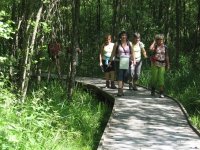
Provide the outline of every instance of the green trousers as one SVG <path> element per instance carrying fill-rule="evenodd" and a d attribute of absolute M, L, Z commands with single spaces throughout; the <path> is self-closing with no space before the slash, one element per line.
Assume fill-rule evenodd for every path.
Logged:
<path fill-rule="evenodd" d="M 151 66 L 151 86 L 153 87 L 157 87 L 157 86 L 161 87 L 159 86 L 164 86 L 164 81 L 165 71 L 165 67 L 163 66 L 157 66 L 153 64 Z"/>

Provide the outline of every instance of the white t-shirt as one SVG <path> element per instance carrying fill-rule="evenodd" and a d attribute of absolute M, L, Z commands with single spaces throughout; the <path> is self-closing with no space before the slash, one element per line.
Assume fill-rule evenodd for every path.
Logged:
<path fill-rule="evenodd" d="M 114 43 L 109 43 L 109 44 L 104 46 L 103 53 L 103 59 L 105 60 L 111 57 L 111 55 L 114 45 Z"/>
<path fill-rule="evenodd" d="M 135 58 L 137 62 L 141 60 L 141 50 L 145 47 L 143 43 L 141 42 L 139 42 L 135 44 L 132 44 L 133 50 L 134 50 Z"/>

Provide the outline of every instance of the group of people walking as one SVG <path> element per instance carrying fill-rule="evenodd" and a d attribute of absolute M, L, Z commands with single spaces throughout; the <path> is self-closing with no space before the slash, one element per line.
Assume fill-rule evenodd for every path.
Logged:
<path fill-rule="evenodd" d="M 144 44 L 140 40 L 140 33 L 133 33 L 133 38 L 130 42 L 126 31 L 121 31 L 119 35 L 118 41 L 114 43 L 112 41 L 111 35 L 109 34 L 105 36 L 104 42 L 101 48 L 99 57 L 100 63 L 99 65 L 101 66 L 105 74 L 106 88 L 116 89 L 115 82 L 114 82 L 116 78 L 118 82 L 118 96 L 122 96 L 124 95 L 123 91 L 124 83 L 129 83 L 129 89 L 137 91 L 138 90 L 137 85 L 138 80 L 140 76 L 142 64 L 142 54 L 144 58 L 150 58 L 151 64 L 151 95 L 154 96 L 156 88 L 159 86 L 160 98 L 164 98 L 164 78 L 165 70 L 169 68 L 169 57 L 167 47 L 164 43 L 164 36 L 161 34 L 157 34 L 154 40 L 149 49 L 149 57 L 146 52 Z"/>

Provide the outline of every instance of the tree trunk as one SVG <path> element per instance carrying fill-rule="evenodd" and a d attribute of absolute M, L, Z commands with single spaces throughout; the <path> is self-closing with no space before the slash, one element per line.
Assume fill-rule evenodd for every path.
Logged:
<path fill-rule="evenodd" d="M 12 61 L 13 59 L 16 53 L 16 48 L 17 50 L 16 45 L 16 37 L 14 34 L 12 37 L 12 40 L 10 40 L 10 44 L 8 45 L 11 45 L 10 49 L 10 53 L 9 55 Z M 12 5 L 12 9 L 11 18 L 13 22 L 17 22 L 16 17 L 16 9 L 17 11 L 16 6 L 16 0 L 14 0 Z M 11 81 L 13 81 L 13 74 L 14 76 L 13 68 L 14 64 L 13 66 L 13 62 L 11 61 L 10 61 L 9 76 Z M 15 28 L 15 26 L 12 27 Z"/>
<path fill-rule="evenodd" d="M 26 53 L 26 55 L 24 65 L 25 66 L 23 72 L 23 77 L 21 89 L 22 93 L 22 102 L 24 102 L 26 95 L 28 87 L 29 80 L 30 78 L 30 74 L 31 64 L 33 53 L 35 41 L 36 36 L 39 23 L 40 19 L 42 14 L 43 4 L 42 4 L 38 11 L 36 18 L 36 22 L 35 25 L 33 32 L 32 38 L 30 46 L 27 46 Z"/>
<path fill-rule="evenodd" d="M 28 18 L 24 17 L 29 15 L 26 14 L 27 12 L 25 8 L 27 8 L 27 5 L 25 0 L 21 0 L 19 6 L 18 4 L 18 9 L 20 10 L 19 14 L 18 23 L 17 31 L 18 31 L 16 34 L 16 40 L 17 50 L 18 48 L 17 52 L 17 56 L 18 55 L 20 59 L 16 59 L 18 60 L 18 69 L 17 76 L 20 78 L 17 78 L 17 82 L 19 87 L 21 86 L 21 83 L 23 79 L 22 80 L 23 75 L 22 77 L 24 58 L 25 57 L 21 57 L 21 55 L 25 55 L 24 53 L 24 49 L 25 45 L 24 47 L 25 44 L 24 44 L 26 40 L 25 35 L 25 31 L 27 27 L 27 22 Z"/>
<path fill-rule="evenodd" d="M 180 44 L 180 0 L 176 0 L 176 57 L 175 55 L 176 59 L 175 57 L 176 63 L 177 65 L 178 63 L 179 58 Z"/>
<path fill-rule="evenodd" d="M 165 39 L 166 43 L 167 43 L 170 36 L 169 34 L 170 34 L 169 30 L 170 24 L 170 12 L 172 8 L 171 7 L 171 0 L 168 0 L 166 3 L 165 13 L 164 22 L 165 22 L 164 25 L 164 33 L 166 36 L 166 41 Z"/>
<path fill-rule="evenodd" d="M 117 33 L 118 29 L 117 24 L 119 24 L 119 18 L 118 13 L 119 15 L 118 11 L 119 13 L 119 0 L 113 0 L 113 19 L 112 23 L 113 21 L 112 26 L 112 34 L 114 38 L 114 40 L 117 40 L 118 36 L 117 38 Z"/>
<path fill-rule="evenodd" d="M 101 22 L 100 17 L 101 19 L 100 8 L 101 3 L 100 5 L 100 0 L 97 0 L 97 31 L 98 35 L 97 39 L 99 40 L 100 38 L 100 27 L 101 25 L 100 24 Z M 98 42 L 99 42 L 100 41 L 98 41 Z"/>
<path fill-rule="evenodd" d="M 197 23 L 197 27 L 196 32 L 197 30 L 196 35 L 195 43 L 195 47 L 196 49 L 199 45 L 200 47 L 200 40 L 199 42 L 200 36 L 200 1 L 198 1 L 198 10 Z"/>
<path fill-rule="evenodd" d="M 72 18 L 73 31 L 72 44 L 71 61 L 71 69 L 69 81 L 67 95 L 68 100 L 72 100 L 72 96 L 75 83 L 76 69 L 76 63 L 77 65 L 76 59 L 78 54 L 77 52 L 77 48 L 79 48 L 78 37 L 79 37 L 78 33 L 79 27 L 80 8 L 80 0 L 73 0 L 72 5 L 72 14 L 73 20 Z"/>

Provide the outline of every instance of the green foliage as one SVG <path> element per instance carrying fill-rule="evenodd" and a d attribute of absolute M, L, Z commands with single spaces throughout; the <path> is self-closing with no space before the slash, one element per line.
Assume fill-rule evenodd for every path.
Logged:
<path fill-rule="evenodd" d="M 14 33 L 14 31 L 12 27 L 12 25 L 15 23 L 10 20 L 4 21 L 4 19 L 8 14 L 4 11 L 0 11 L 0 37 L 7 39 L 13 38 L 11 36 L 12 33 Z"/>
<path fill-rule="evenodd" d="M 49 0 L 43 0 L 41 1 L 45 4 L 51 3 L 51 1 Z"/>
<path fill-rule="evenodd" d="M 69 103 L 65 100 L 65 91 L 58 82 L 53 82 L 49 85 L 44 84 L 34 90 L 26 102 L 22 104 L 17 102 L 17 97 L 8 90 L 0 86 L 0 96 L 1 94 L 0 103 L 0 115 L 3 116 L 0 120 L 0 149 L 5 150 L 19 150 L 23 149 L 30 150 L 43 150 L 50 149 L 59 150 L 66 149 L 77 150 L 81 149 L 86 150 L 90 150 L 96 148 L 100 138 L 102 130 L 102 121 L 105 122 L 103 115 L 109 113 L 108 108 L 105 104 L 98 102 L 96 98 L 90 93 L 79 89 L 76 90 L 73 97 L 73 102 Z"/>
<path fill-rule="evenodd" d="M 42 26 L 43 32 L 48 33 L 50 33 L 51 29 L 49 25 L 47 24 L 49 23 L 44 22 L 40 22 L 41 26 Z"/>
<path fill-rule="evenodd" d="M 191 116 L 191 121 L 193 122 L 194 126 L 198 128 L 199 130 L 200 128 L 200 112 L 196 113 L 196 114 Z"/>
<path fill-rule="evenodd" d="M 7 57 L 1 57 L 0 55 L 0 63 L 4 63 L 7 59 Z"/>
<path fill-rule="evenodd" d="M 0 5 L 1 10 L 0 15 L 0 51 L 2 55 L 0 58 L 0 64 L 2 77 L 0 82 L 1 94 L 0 100 L 1 106 L 0 115 L 5 117 L 0 118 L 0 140 L 2 149 L 63 149 L 64 146 L 70 149 L 90 149 L 94 144 L 93 138 L 98 131 L 99 121 L 107 110 L 106 106 L 101 103 L 96 103 L 93 96 L 81 90 L 76 91 L 73 102 L 69 104 L 65 100 L 65 90 L 57 83 L 52 83 L 34 90 L 28 100 L 25 104 L 18 104 L 16 95 L 13 95 L 10 90 L 15 91 L 16 90 L 4 88 L 11 84 L 7 79 L 7 73 L 10 67 L 14 67 L 14 72 L 21 72 L 17 69 L 23 67 L 24 57 L 23 53 L 30 41 L 32 32 L 35 22 L 36 13 L 41 5 L 41 1 L 36 1 L 29 3 L 25 3 L 19 0 L 1 0 Z M 141 33 L 142 42 L 144 42 L 147 50 L 156 33 L 164 33 L 170 50 L 170 58 L 173 63 L 176 56 L 176 49 L 171 50 L 176 43 L 176 1 L 163 1 L 157 0 L 152 3 L 148 1 L 140 1 L 136 0 L 119 2 L 118 12 L 116 18 L 116 27 L 115 27 L 113 10 L 118 7 L 113 7 L 113 1 L 103 0 L 100 1 L 100 17 L 97 13 L 98 1 L 86 0 L 88 1 L 81 1 L 80 12 L 79 40 L 82 51 L 80 65 L 77 66 L 77 74 L 80 76 L 102 77 L 103 75 L 99 67 L 99 61 L 98 57 L 100 46 L 106 33 L 112 33 L 115 28 L 117 33 L 123 28 L 127 30 L 131 37 L 132 33 L 137 31 Z M 166 92 L 170 95 L 180 100 L 192 116 L 194 113 L 194 122 L 199 122 L 199 108 L 200 104 L 199 95 L 200 88 L 198 83 L 199 79 L 199 62 L 200 54 L 198 49 L 190 56 L 198 34 L 198 21 L 197 17 L 199 4 L 198 1 L 185 1 L 181 3 L 180 14 L 180 34 L 181 48 L 179 51 L 182 56 L 178 59 L 179 65 L 172 63 L 172 69 L 166 74 Z M 42 0 L 45 5 L 37 35 L 35 44 L 37 56 L 32 57 L 33 64 L 30 72 L 36 72 L 36 68 L 41 67 L 42 71 L 46 73 L 47 67 L 50 63 L 47 54 L 47 44 L 51 37 L 52 31 L 61 40 L 63 56 L 60 56 L 62 72 L 68 74 L 67 66 L 69 66 L 69 54 L 66 47 L 70 47 L 72 35 L 72 14 L 71 1 L 60 1 Z M 144 66 L 140 81 L 143 85 L 148 86 L 150 77 L 149 65 L 147 61 Z M 13 27 L 19 25 L 19 29 L 13 40 L 10 40 L 15 30 Z M 15 55 L 11 60 L 9 55 L 15 51 Z M 22 12 L 22 6 L 25 6 L 26 11 Z M 11 18 L 17 22 L 11 22 Z M 98 21 L 101 23 L 98 28 Z M 188 52 L 186 56 L 183 55 Z"/>
<path fill-rule="evenodd" d="M 174 97 L 175 97 L 181 101 L 186 108 L 189 113 L 192 114 L 196 113 L 199 109 L 200 107 L 199 98 L 199 94 L 200 86 L 198 83 L 199 79 L 200 81 L 199 75 L 199 71 L 193 68 L 192 65 L 191 61 L 190 61 L 192 58 L 181 55 L 179 63 L 180 67 L 175 69 L 176 70 L 169 72 L 166 81 L 166 83 L 170 83 L 171 84 L 166 84 L 166 89 L 170 92 L 168 93 Z"/>

